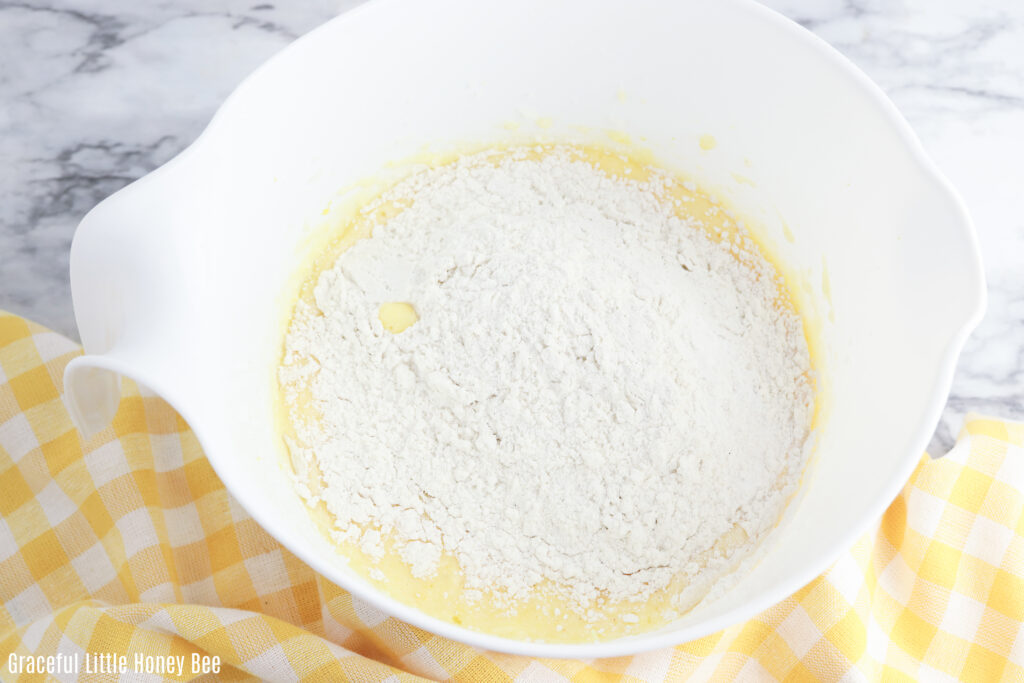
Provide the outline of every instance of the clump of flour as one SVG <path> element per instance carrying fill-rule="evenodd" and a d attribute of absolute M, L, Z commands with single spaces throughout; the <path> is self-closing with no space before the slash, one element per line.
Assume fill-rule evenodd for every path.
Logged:
<path fill-rule="evenodd" d="M 538 157 L 523 152 L 468 156 L 448 166 L 424 169 L 396 185 L 381 201 L 410 204 L 344 253 L 318 278 L 311 302 L 299 301 L 287 337 L 279 375 L 296 433 L 289 443 L 300 480 L 319 472 L 307 498 L 327 505 L 339 539 L 357 543 L 371 556 L 380 556 L 390 538 L 417 578 L 435 574 L 442 554 L 454 555 L 464 575 L 466 591 L 501 595 L 512 604 L 543 585 L 584 614 L 595 604 L 647 598 L 679 579 L 703 592 L 775 525 L 804 464 L 813 404 L 808 353 L 799 317 L 778 301 L 777 274 L 742 233 L 716 240 L 700 227 L 700 217 L 680 218 L 666 190 L 673 181 L 656 172 L 642 182 L 608 175 L 565 148 Z M 397 335 L 385 330 L 377 316 L 382 303 L 412 303 L 419 320 Z"/>

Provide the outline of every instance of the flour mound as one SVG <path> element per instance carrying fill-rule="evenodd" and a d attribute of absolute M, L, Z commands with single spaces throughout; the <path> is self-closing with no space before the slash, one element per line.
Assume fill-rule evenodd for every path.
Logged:
<path fill-rule="evenodd" d="M 688 606 L 775 525 L 803 467 L 812 409 L 808 353 L 799 317 L 778 301 L 777 274 L 742 233 L 718 241 L 700 228 L 701 217 L 680 218 L 667 191 L 673 180 L 656 172 L 642 182 L 610 176 L 565 148 L 538 157 L 521 153 L 474 155 L 447 166 L 423 169 L 396 185 L 381 201 L 411 201 L 411 205 L 350 248 L 317 280 L 312 303 L 300 301 L 287 334 L 285 356 L 279 374 L 298 437 L 289 443 L 298 472 L 319 472 L 309 498 L 325 502 L 339 537 L 378 557 L 390 538 L 418 578 L 435 574 L 442 553 L 454 556 L 465 576 L 465 587 L 514 603 L 543 587 L 584 613 L 598 603 L 643 599 L 679 580 L 691 588 Z M 410 302 L 420 319 L 398 335 L 384 330 L 377 311 L 386 302 Z M 310 400 L 320 419 L 310 419 L 299 407 Z"/>

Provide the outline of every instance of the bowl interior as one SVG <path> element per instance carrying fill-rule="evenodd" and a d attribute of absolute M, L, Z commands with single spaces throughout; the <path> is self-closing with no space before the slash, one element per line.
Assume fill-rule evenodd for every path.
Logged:
<path fill-rule="evenodd" d="M 124 238 L 147 244 L 154 267 L 140 266 L 133 275 L 170 339 L 164 358 L 140 353 L 150 383 L 189 419 L 218 472 L 240 502 L 278 539 L 329 578 L 404 620 L 480 646 L 541 655 L 602 657 L 700 637 L 777 602 L 818 573 L 882 511 L 911 471 L 939 415 L 958 348 L 981 303 L 980 276 L 970 227 L 957 199 L 931 170 L 902 121 L 865 78 L 809 34 L 761 7 L 741 1 L 710 3 L 606 3 L 596 12 L 588 1 L 477 3 L 467 0 L 376 0 L 313 32 L 263 67 L 237 90 L 199 141 L 179 159 L 110 202 L 109 215 L 152 217 Z M 537 134 L 552 139 L 600 140 L 609 130 L 627 133 L 664 165 L 686 171 L 738 211 L 787 271 L 818 342 L 824 408 L 815 465 L 768 554 L 731 591 L 659 632 L 595 646 L 557 646 L 500 640 L 442 623 L 386 598 L 352 574 L 313 526 L 283 473 L 272 413 L 274 372 L 279 356 L 286 288 L 308 250 L 312 222 L 337 191 L 431 145 L 498 142 Z M 706 134 L 718 143 L 711 151 L 697 143 Z"/>

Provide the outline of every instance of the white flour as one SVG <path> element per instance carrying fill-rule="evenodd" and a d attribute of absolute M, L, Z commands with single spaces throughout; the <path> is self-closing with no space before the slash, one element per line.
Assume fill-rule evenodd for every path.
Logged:
<path fill-rule="evenodd" d="M 317 281 L 314 307 L 300 301 L 288 334 L 280 377 L 299 439 L 289 444 L 301 480 L 316 464 L 323 478 L 311 501 L 321 498 L 336 521 L 337 535 L 377 557 L 390 536 L 417 577 L 433 575 L 442 552 L 454 555 L 464 573 L 466 590 L 496 592 L 512 602 L 544 583 L 582 612 L 599 603 L 647 597 L 682 576 L 692 588 L 689 604 L 774 526 L 804 464 L 812 404 L 808 354 L 798 316 L 776 305 L 776 274 L 745 240 L 716 242 L 675 214 L 663 192 L 668 180 L 656 174 L 646 183 L 614 179 L 563 150 L 538 159 L 468 157 L 450 166 L 423 170 L 397 185 L 386 198 L 415 198 L 413 205 L 346 251 Z M 377 318 L 384 302 L 410 302 L 420 320 L 400 334 L 388 333 Z M 296 409 L 307 389 L 322 420 L 305 420 Z M 715 545 L 737 525 L 749 539 L 733 530 L 731 546 Z"/>

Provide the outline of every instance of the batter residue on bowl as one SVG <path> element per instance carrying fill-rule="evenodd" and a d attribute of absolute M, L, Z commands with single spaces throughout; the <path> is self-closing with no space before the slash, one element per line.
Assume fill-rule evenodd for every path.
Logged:
<path fill-rule="evenodd" d="M 289 421 L 287 441 L 299 488 L 358 570 L 398 598 L 447 620 L 501 635 L 549 640 L 592 640 L 655 628 L 689 609 L 761 541 L 777 522 L 805 464 L 813 407 L 810 359 L 802 325 L 775 271 L 743 229 L 693 185 L 615 154 L 566 145 L 488 151 L 413 173 L 362 210 L 357 239 L 328 267 L 313 274 L 288 327 L 279 378 Z"/>

